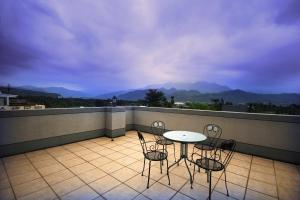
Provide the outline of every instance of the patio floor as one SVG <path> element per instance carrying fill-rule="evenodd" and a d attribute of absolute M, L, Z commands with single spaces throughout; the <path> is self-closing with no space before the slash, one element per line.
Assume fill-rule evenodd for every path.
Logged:
<path fill-rule="evenodd" d="M 23 154 L 2 158 L 0 165 L 0 199 L 86 199 L 118 199 L 122 200 L 131 199 L 170 199 L 175 200 L 182 199 L 186 200 L 193 199 L 206 199 L 208 195 L 208 185 L 206 181 L 206 174 L 202 171 L 195 174 L 194 189 L 190 189 L 187 170 L 183 164 L 171 168 L 170 172 L 171 186 L 168 185 L 166 174 L 166 165 L 163 166 L 163 171 L 161 175 L 158 162 L 152 162 L 150 188 L 146 189 L 147 176 L 141 176 L 141 172 L 143 164 L 143 157 L 140 145 L 135 131 L 128 131 L 125 136 L 117 138 L 112 142 L 109 138 L 103 137 L 60 146 Z M 212 199 L 262 199 L 266 200 L 285 199 L 300 199 L 300 177 L 299 166 L 289 164 L 244 154 L 236 153 L 227 169 L 227 174 L 230 197 L 226 196 L 223 173 L 212 173 L 213 192 Z M 169 148 L 169 163 L 173 163 L 173 149 Z M 153 140 L 153 136 L 145 133 L 145 138 Z M 176 148 L 177 158 L 179 155 L 179 144 Z M 149 171 L 145 170 L 146 175 Z"/>

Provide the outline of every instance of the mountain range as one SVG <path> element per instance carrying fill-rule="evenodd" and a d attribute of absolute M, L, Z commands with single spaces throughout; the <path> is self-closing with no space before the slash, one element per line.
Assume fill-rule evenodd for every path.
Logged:
<path fill-rule="evenodd" d="M 156 85 L 152 85 L 139 89 L 125 90 L 102 94 L 95 96 L 90 95 L 81 91 L 72 90 L 61 87 L 47 87 L 23 86 L 11 89 L 11 93 L 19 95 L 48 96 L 56 97 L 61 96 L 65 97 L 82 98 L 108 99 L 115 96 L 119 99 L 132 101 L 144 99 L 146 92 L 151 88 L 156 88 L 164 93 L 167 99 L 174 95 L 175 101 L 189 102 L 211 102 L 212 99 L 222 99 L 226 102 L 231 102 L 235 104 L 251 103 L 269 103 L 281 105 L 300 104 L 300 94 L 292 93 L 270 94 L 264 94 L 248 92 L 237 89 L 233 90 L 226 86 L 214 83 L 202 82 L 197 82 L 195 83 L 168 83 Z M 5 87 L 1 87 L 2 91 L 6 89 Z"/>

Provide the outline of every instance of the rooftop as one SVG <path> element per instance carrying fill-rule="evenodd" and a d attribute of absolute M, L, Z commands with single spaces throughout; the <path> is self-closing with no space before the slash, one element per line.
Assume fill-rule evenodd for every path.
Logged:
<path fill-rule="evenodd" d="M 136 131 L 127 131 L 125 135 L 112 140 L 106 137 L 101 137 L 40 150 L 1 158 L 0 171 L 1 180 L 0 185 L 0 199 L 108 199 L 171 199 L 175 200 L 182 199 L 206 199 L 208 195 L 208 184 L 206 180 L 206 175 L 203 170 L 195 175 L 194 189 L 190 189 L 187 171 L 183 163 L 170 169 L 171 186 L 167 185 L 166 168 L 165 164 L 161 175 L 159 168 L 159 163 L 152 162 L 150 188 L 146 190 L 147 176 L 147 170 L 144 176 L 141 176 L 143 157 Z M 300 199 L 300 175 L 299 166 L 236 152 L 227 169 L 227 174 L 230 197 L 226 196 L 223 173 L 213 173 L 213 199 L 266 199 L 271 200 L 280 199 Z M 145 138 L 153 141 L 153 135 L 145 133 Z M 177 157 L 179 157 L 179 144 L 176 144 Z M 173 156 L 169 156 L 169 163 L 174 162 Z M 170 148 L 169 152 L 173 152 Z"/>

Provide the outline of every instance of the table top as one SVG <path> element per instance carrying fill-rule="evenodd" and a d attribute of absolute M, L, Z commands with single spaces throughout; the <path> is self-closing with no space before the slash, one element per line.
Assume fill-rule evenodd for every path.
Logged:
<path fill-rule="evenodd" d="M 168 131 L 163 134 L 164 137 L 168 139 L 176 142 L 187 143 L 194 143 L 203 141 L 207 139 L 207 138 L 204 134 L 196 132 L 186 131 Z"/>

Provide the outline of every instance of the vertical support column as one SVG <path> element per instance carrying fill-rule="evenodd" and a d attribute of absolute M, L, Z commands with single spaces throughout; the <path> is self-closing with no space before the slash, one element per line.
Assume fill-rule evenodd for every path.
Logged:
<path fill-rule="evenodd" d="M 106 131 L 105 135 L 112 138 L 125 135 L 126 121 L 126 115 L 125 108 L 117 107 L 110 107 L 106 108 L 106 118 L 105 127 Z"/>

